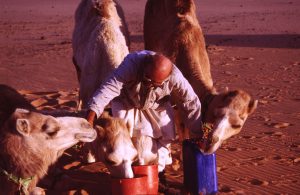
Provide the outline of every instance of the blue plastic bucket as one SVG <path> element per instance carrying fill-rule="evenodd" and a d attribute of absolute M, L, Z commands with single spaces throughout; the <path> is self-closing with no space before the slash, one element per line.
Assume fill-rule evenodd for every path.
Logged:
<path fill-rule="evenodd" d="M 218 190 L 217 176 L 216 165 L 216 157 L 215 153 L 208 155 L 202 154 L 197 145 L 193 143 L 193 141 L 188 139 L 183 141 L 183 161 L 184 179 L 184 183 L 185 189 L 189 192 L 193 194 L 216 194 Z"/>

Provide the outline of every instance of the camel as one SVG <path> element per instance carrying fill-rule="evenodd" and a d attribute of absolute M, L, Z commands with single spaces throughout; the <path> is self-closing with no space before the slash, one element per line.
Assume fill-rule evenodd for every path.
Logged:
<path fill-rule="evenodd" d="M 90 143 L 85 144 L 86 148 L 90 152 L 88 158 L 89 162 L 99 161 L 104 163 L 109 170 L 112 176 L 116 178 L 133 178 L 134 176 L 131 165 L 137 158 L 137 151 L 132 142 L 129 132 L 130 127 L 120 118 L 112 117 L 106 112 L 101 115 L 99 119 L 95 120 L 95 128 L 98 135 L 96 140 Z"/>
<path fill-rule="evenodd" d="M 110 116 L 109 112 L 106 109 L 99 118 L 94 121 L 94 128 L 97 133 L 97 139 L 90 143 L 85 143 L 82 152 L 83 157 L 82 161 L 85 163 L 103 162 L 109 170 L 112 177 L 119 178 L 131 178 L 134 176 L 132 171 L 131 164 L 137 160 L 137 151 L 131 139 L 130 132 L 130 125 L 120 118 Z M 70 116 L 83 117 L 87 115 L 86 110 L 81 110 L 74 113 L 67 111 L 56 110 L 54 111 L 40 111 L 53 116 Z"/>
<path fill-rule="evenodd" d="M 72 41 L 73 51 L 73 62 L 75 66 L 80 86 L 79 95 L 79 109 L 87 108 L 88 101 L 89 101 L 95 91 L 110 73 L 122 62 L 124 58 L 129 52 L 128 48 L 129 46 L 129 34 L 122 8 L 120 6 L 115 0 L 82 0 L 75 12 L 75 24 Z"/>
<path fill-rule="evenodd" d="M 44 177 L 47 172 L 50 165 L 54 164 L 59 157 L 63 154 L 63 151 L 80 142 L 92 142 L 96 137 L 96 132 L 85 119 L 74 117 L 55 117 L 48 115 L 41 114 L 16 91 L 12 88 L 5 85 L 0 85 L 0 111 L 1 115 L 0 138 L 0 184 L 1 194 L 15 194 L 18 192 L 22 194 L 44 194 L 44 191 L 36 185 L 39 180 Z"/>
<path fill-rule="evenodd" d="M 239 133 L 241 130 L 248 116 L 253 113 L 257 106 L 258 101 L 253 99 L 248 93 L 242 90 L 235 90 L 223 92 L 217 92 L 213 85 L 213 82 L 210 70 L 210 64 L 205 44 L 204 36 L 196 15 L 196 8 L 193 0 L 148 0 L 145 7 L 144 24 L 144 33 L 145 49 L 159 52 L 169 57 L 174 64 L 181 70 L 183 74 L 190 83 L 198 96 L 202 104 L 202 121 L 212 126 L 209 132 L 208 139 L 200 145 L 200 150 L 206 154 L 210 154 L 216 151 L 221 145 L 223 141 Z M 204 137 L 200 135 L 194 135 L 191 131 L 189 137 L 195 136 Z M 186 133 L 178 133 L 186 137 Z M 202 132 L 202 134 L 207 134 L 207 132 Z"/>
<path fill-rule="evenodd" d="M 80 84 L 79 99 L 79 109 L 86 109 L 93 94 L 100 85 L 113 70 L 118 67 L 129 52 L 129 34 L 122 8 L 115 0 L 82 0 L 76 9 L 75 18 L 75 25 L 73 33 L 73 62 L 77 72 L 77 76 Z M 130 178 L 134 176 L 131 167 L 132 160 L 136 155 L 136 151 L 132 144 L 127 128 L 123 121 L 106 115 L 98 120 L 99 124 L 104 125 L 103 127 L 96 125 L 98 136 L 97 140 L 91 144 L 87 144 L 95 158 L 87 161 L 93 162 L 93 160 L 104 162 L 114 177 L 123 177 Z"/>

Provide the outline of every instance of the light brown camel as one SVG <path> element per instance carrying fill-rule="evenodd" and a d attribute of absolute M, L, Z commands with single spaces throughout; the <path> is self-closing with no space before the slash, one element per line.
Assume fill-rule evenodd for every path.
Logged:
<path fill-rule="evenodd" d="M 73 61 L 77 71 L 78 78 L 80 85 L 79 99 L 82 104 L 78 107 L 85 109 L 88 105 L 88 101 L 91 99 L 94 92 L 112 71 L 117 68 L 124 58 L 129 52 L 129 34 L 122 9 L 116 0 L 82 0 L 77 9 L 75 15 L 75 25 L 73 33 Z M 133 177 L 131 166 L 132 159 L 136 156 L 136 150 L 132 147 L 132 143 L 126 126 L 121 119 L 107 117 L 99 119 L 100 124 L 105 125 L 102 127 L 98 126 L 94 127 L 98 130 L 98 139 L 88 147 L 96 149 L 93 152 L 97 161 L 101 161 L 105 163 L 114 177 Z M 105 134 L 99 132 L 106 132 Z"/>
<path fill-rule="evenodd" d="M 129 44 L 129 34 L 122 9 L 116 1 L 112 0 L 82 0 L 77 9 L 75 15 L 75 24 L 72 41 L 73 51 L 73 62 L 76 68 L 78 78 L 80 86 L 79 99 L 79 108 L 87 108 L 88 101 L 89 101 L 95 91 L 110 73 L 122 62 L 124 58 L 129 52 L 128 48 Z"/>
<path fill-rule="evenodd" d="M 96 132 L 85 119 L 74 117 L 54 117 L 37 112 L 32 105 L 25 100 L 16 90 L 4 85 L 0 85 L 0 111 L 1 115 L 0 138 L 0 194 L 10 195 L 19 192 L 27 194 L 31 193 L 36 194 L 44 194 L 43 189 L 36 187 L 37 182 L 46 174 L 50 165 L 54 163 L 62 155 L 63 151 L 80 142 L 92 142 L 96 137 Z"/>
<path fill-rule="evenodd" d="M 144 26 L 144 33 L 145 49 L 162 53 L 171 59 L 172 62 L 179 68 L 190 83 L 198 96 L 202 104 L 202 118 L 203 122 L 212 124 L 213 128 L 209 136 L 210 139 L 201 148 L 202 152 L 207 153 L 213 153 L 219 148 L 223 141 L 234 135 L 238 134 L 241 130 L 247 118 L 257 107 L 257 100 L 253 100 L 249 94 L 242 90 L 236 90 L 219 93 L 215 90 L 210 70 L 210 64 L 205 45 L 203 34 L 196 15 L 194 0 L 148 0 L 145 7 Z"/>
<path fill-rule="evenodd" d="M 125 124 L 124 120 L 118 118 L 112 117 L 107 113 L 105 112 L 94 122 L 95 128 L 98 134 L 97 139 L 91 143 L 85 144 L 90 153 L 89 160 L 93 163 L 93 160 L 102 162 L 106 165 L 110 172 L 113 177 L 120 178 L 133 178 L 133 172 L 131 166 L 133 162 L 137 159 L 137 151 L 133 144 L 129 133 L 129 129 L 128 124 Z"/>

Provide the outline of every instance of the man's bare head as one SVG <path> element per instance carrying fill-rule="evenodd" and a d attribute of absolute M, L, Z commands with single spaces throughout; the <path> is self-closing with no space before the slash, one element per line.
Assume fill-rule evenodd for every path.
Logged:
<path fill-rule="evenodd" d="M 154 55 L 148 56 L 146 61 L 144 75 L 148 78 L 154 83 L 152 84 L 160 84 L 164 82 L 169 76 L 171 73 L 173 65 L 171 61 L 168 58 L 161 54 L 156 54 Z"/>

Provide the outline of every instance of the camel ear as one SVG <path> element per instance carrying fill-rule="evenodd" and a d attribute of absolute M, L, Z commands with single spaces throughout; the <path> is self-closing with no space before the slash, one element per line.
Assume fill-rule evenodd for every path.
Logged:
<path fill-rule="evenodd" d="M 112 118 L 111 117 L 108 111 L 103 111 L 103 112 L 100 117 L 103 118 L 108 119 Z"/>
<path fill-rule="evenodd" d="M 95 125 L 95 130 L 97 131 L 98 137 L 100 140 L 104 139 L 106 134 L 105 131 L 105 130 L 102 126 L 98 125 Z"/>
<path fill-rule="evenodd" d="M 26 114 L 30 113 L 30 111 L 26 109 L 20 108 L 16 108 L 15 113 Z"/>
<path fill-rule="evenodd" d="M 178 11 L 178 16 L 182 16 L 188 14 L 186 13 L 190 12 L 192 4 L 193 4 L 193 1 L 191 0 L 181 0 L 183 1 L 179 1 L 178 4 L 178 8 L 177 13 Z"/>
<path fill-rule="evenodd" d="M 30 133 L 30 122 L 26 119 L 17 119 L 16 122 L 16 130 L 23 135 L 28 136 Z"/>
<path fill-rule="evenodd" d="M 229 89 L 227 85 L 226 87 L 225 87 L 221 89 L 221 93 L 228 93 L 229 91 Z"/>
<path fill-rule="evenodd" d="M 229 91 L 229 89 L 226 85 L 225 87 L 217 88 L 219 89 L 213 88 L 213 91 L 218 94 L 227 94 Z"/>
<path fill-rule="evenodd" d="M 258 101 L 259 100 L 251 100 L 248 107 L 248 113 L 250 114 L 254 112 L 257 107 Z"/>

